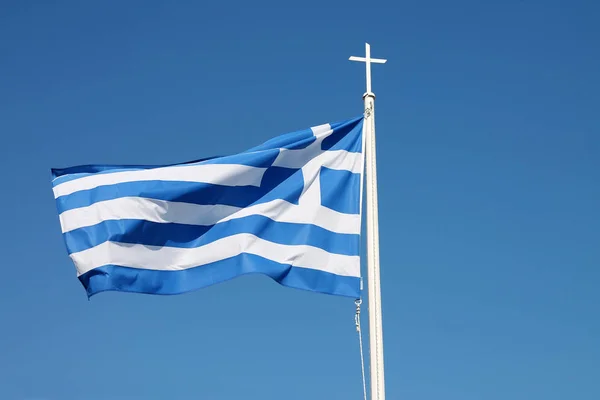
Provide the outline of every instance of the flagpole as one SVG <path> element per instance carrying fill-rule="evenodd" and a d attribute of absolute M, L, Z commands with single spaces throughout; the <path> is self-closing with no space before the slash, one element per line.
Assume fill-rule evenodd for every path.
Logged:
<path fill-rule="evenodd" d="M 370 376 L 371 400 L 385 400 L 385 394 L 382 317 L 380 280 L 379 251 L 378 206 L 377 185 L 376 154 L 374 94 L 371 89 L 371 63 L 385 63 L 386 60 L 370 58 L 370 45 L 366 42 L 365 49 L 365 57 L 350 57 L 351 61 L 366 62 L 366 92 L 363 96 L 364 104 L 364 114 L 363 133 L 365 137 L 366 202 L 367 258 L 367 270 L 370 352 Z"/>

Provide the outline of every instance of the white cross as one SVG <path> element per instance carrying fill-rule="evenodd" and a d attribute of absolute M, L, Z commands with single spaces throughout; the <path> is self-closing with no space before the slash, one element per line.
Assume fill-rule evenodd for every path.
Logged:
<path fill-rule="evenodd" d="M 348 60 L 353 61 L 365 62 L 366 66 L 366 79 L 367 89 L 366 94 L 372 94 L 371 89 L 371 63 L 377 63 L 381 64 L 386 63 L 387 60 L 383 59 L 379 59 L 371 58 L 370 53 L 370 45 L 366 42 L 365 49 L 365 57 L 359 57 L 351 56 Z"/>

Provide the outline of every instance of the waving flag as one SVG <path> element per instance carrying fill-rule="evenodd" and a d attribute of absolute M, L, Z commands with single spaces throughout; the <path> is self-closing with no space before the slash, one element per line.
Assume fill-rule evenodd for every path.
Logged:
<path fill-rule="evenodd" d="M 358 297 L 360 293 L 360 276 L 361 184 L 363 165 L 362 116 L 348 121 L 323 125 L 277 137 L 259 146 L 238 154 L 169 166 L 81 166 L 64 169 L 53 169 L 53 188 L 66 247 L 88 296 L 108 290 L 154 294 L 178 294 L 194 290 L 250 273 L 264 274 L 285 286 L 336 295 Z"/>

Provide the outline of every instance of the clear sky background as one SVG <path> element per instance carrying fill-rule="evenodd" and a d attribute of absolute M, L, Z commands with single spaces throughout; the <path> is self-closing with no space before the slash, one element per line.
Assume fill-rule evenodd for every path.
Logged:
<path fill-rule="evenodd" d="M 88 301 L 63 244 L 50 182 L 50 168 L 92 163 L 139 164 L 170 163 L 239 152 L 282 133 L 357 116 L 362 112 L 364 65 L 347 61 L 350 55 L 363 56 L 365 40 L 371 43 L 374 57 L 387 58 L 389 64 L 374 66 L 373 83 L 377 98 L 381 257 L 387 398 L 413 400 L 595 400 L 600 399 L 600 4 L 596 1 L 517 0 L 305 1 L 0 1 L 0 165 L 2 170 L 0 296 L 0 398 L 8 400 L 219 399 L 361 399 L 359 346 L 353 323 L 353 300 L 285 288 L 262 276 L 244 277 L 186 295 L 166 297 L 104 292 Z"/>

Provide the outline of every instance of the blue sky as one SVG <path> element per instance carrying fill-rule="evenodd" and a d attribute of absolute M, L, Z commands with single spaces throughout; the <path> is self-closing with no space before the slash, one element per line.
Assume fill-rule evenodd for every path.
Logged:
<path fill-rule="evenodd" d="M 377 104 L 381 256 L 387 398 L 419 400 L 600 399 L 600 290 L 600 101 L 599 4 L 594 1 L 400 1 L 209 2 L 107 1 L 2 1 L 0 8 L 0 165 L 3 172 L 0 301 L 0 398 L 10 400 L 124 399 L 361 398 L 360 366 L 352 300 L 284 288 L 261 276 L 244 277 L 186 295 L 162 297 L 116 293 L 101 293 L 88 301 L 63 244 L 50 183 L 50 168 L 92 163 L 162 164 L 242 151 L 279 134 L 361 114 L 364 66 L 346 61 L 350 55 L 363 55 L 365 41 L 371 42 L 373 55 L 390 60 L 373 68 Z"/>

